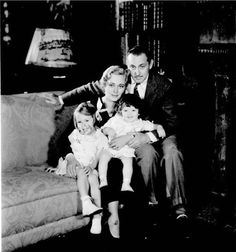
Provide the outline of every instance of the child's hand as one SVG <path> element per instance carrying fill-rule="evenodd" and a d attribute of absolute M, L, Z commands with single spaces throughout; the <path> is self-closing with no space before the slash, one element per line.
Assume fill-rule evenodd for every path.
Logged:
<path fill-rule="evenodd" d="M 83 170 L 85 174 L 86 175 L 88 176 L 91 172 L 92 170 L 93 169 L 89 166 L 85 166 L 84 165 Z"/>
<path fill-rule="evenodd" d="M 163 129 L 162 125 L 157 125 L 157 131 L 160 138 L 162 138 L 166 137 L 166 134 L 164 128 Z"/>

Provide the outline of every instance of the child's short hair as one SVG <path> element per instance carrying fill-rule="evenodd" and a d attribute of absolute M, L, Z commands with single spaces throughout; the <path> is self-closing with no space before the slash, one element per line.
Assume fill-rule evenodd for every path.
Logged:
<path fill-rule="evenodd" d="M 128 107 L 132 106 L 138 109 L 140 114 L 141 114 L 142 104 L 142 100 L 137 96 L 133 94 L 124 94 L 121 99 L 118 106 L 118 112 L 121 113 L 121 112 L 124 107 Z"/>
<path fill-rule="evenodd" d="M 85 115 L 92 116 L 95 120 L 96 107 L 90 102 L 83 102 L 78 105 L 78 106 L 74 111 L 73 115 L 73 119 L 75 128 L 77 128 L 76 117 L 78 113 Z"/>

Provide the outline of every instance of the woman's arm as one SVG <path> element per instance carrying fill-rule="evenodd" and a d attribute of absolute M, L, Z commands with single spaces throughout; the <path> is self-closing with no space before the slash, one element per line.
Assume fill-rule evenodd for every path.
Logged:
<path fill-rule="evenodd" d="M 110 127 L 103 127 L 101 130 L 104 135 L 108 137 L 109 140 L 113 139 L 116 135 L 116 133 L 114 129 Z"/>
<path fill-rule="evenodd" d="M 42 95 L 45 99 L 46 102 L 52 104 L 56 107 L 56 110 L 61 110 L 65 104 L 65 106 L 75 105 L 85 101 L 93 100 L 97 100 L 97 98 L 103 96 L 104 94 L 103 89 L 102 89 L 99 81 L 95 81 L 78 87 L 74 89 L 63 94 L 59 95 L 52 93 L 46 93 Z"/>
<path fill-rule="evenodd" d="M 120 149 L 130 142 L 135 137 L 136 133 L 131 133 L 121 136 L 113 138 L 110 142 L 109 145 L 112 148 L 118 150 Z"/>
<path fill-rule="evenodd" d="M 82 102 L 85 101 L 96 99 L 100 96 L 103 96 L 104 94 L 104 93 L 98 80 L 79 87 L 67 92 L 60 96 L 59 96 L 64 105 L 68 106 L 77 104 Z"/>

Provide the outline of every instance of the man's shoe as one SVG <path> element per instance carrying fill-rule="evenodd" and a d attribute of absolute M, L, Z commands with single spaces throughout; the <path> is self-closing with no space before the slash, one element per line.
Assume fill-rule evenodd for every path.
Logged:
<path fill-rule="evenodd" d="M 180 219 L 184 220 L 182 219 L 188 219 L 188 216 L 187 215 L 183 213 L 184 214 L 180 214 L 176 216 L 176 220 L 178 221 L 179 219 L 182 220 Z"/>
<path fill-rule="evenodd" d="M 185 214 L 180 214 L 178 215 L 177 215 L 175 219 L 176 231 L 180 236 L 181 238 L 188 239 L 190 238 L 190 222 L 189 217 Z"/>

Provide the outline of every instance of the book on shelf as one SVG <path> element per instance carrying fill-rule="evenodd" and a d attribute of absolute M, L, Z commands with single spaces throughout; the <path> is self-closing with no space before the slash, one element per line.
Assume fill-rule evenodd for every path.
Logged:
<path fill-rule="evenodd" d="M 161 53 L 161 47 L 162 43 L 159 31 L 161 31 L 164 25 L 164 20 L 163 9 L 164 7 L 163 2 L 157 1 L 120 1 L 116 0 L 118 1 L 118 12 L 117 16 L 119 19 L 119 24 L 118 31 L 122 31 L 121 40 L 121 47 L 124 63 L 125 61 L 125 56 L 128 49 L 136 44 L 145 44 L 153 55 L 154 65 L 156 67 L 160 67 L 162 58 Z"/>
<path fill-rule="evenodd" d="M 163 14 L 163 3 L 159 1 L 144 1 L 140 2 L 136 1 L 123 1 L 117 3 L 116 10 L 116 16 L 118 20 L 117 22 L 118 26 L 117 29 L 126 32 L 131 32 L 136 31 L 134 32 L 149 31 L 154 31 L 163 28 L 164 22 L 163 24 L 164 19 Z"/>

